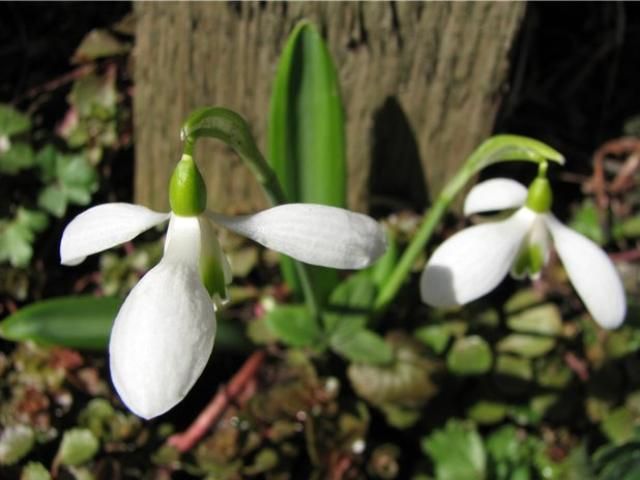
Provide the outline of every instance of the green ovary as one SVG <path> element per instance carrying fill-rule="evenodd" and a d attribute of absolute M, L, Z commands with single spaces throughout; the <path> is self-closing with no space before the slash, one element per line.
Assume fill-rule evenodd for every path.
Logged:
<path fill-rule="evenodd" d="M 172 211 L 178 215 L 185 216 L 195 216 L 205 211 L 206 207 L 207 197 L 206 185 L 192 157 L 185 154 L 176 166 L 172 175 L 169 188 L 169 198 Z"/>

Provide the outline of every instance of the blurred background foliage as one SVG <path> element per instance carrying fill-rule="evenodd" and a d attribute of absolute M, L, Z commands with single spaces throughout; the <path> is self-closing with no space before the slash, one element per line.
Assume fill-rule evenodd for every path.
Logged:
<path fill-rule="evenodd" d="M 558 214 L 613 254 L 629 295 L 629 313 L 624 327 L 612 332 L 601 331 L 585 312 L 557 261 L 552 261 L 543 279 L 534 284 L 505 282 L 495 293 L 461 310 L 433 311 L 420 303 L 415 281 L 406 288 L 386 315 L 365 328 L 357 312 L 323 319 L 331 335 L 325 350 L 314 343 L 314 332 L 287 328 L 301 313 L 273 306 L 290 299 L 274 255 L 228 232 L 219 233 L 234 270 L 231 305 L 219 316 L 220 330 L 211 363 L 187 399 L 166 416 L 144 423 L 126 411 L 111 389 L 103 351 L 89 348 L 73 349 L 28 341 L 0 341 L 0 477 L 26 479 L 206 478 L 211 479 L 265 478 L 494 479 L 634 479 L 640 474 L 640 365 L 639 236 L 640 101 L 637 97 L 640 9 L 631 4 L 594 4 L 567 12 L 568 6 L 531 4 L 524 22 L 519 45 L 515 50 L 511 88 L 495 129 L 537 137 L 563 152 L 577 169 L 555 174 Z M 4 318 L 37 300 L 70 294 L 122 298 L 162 254 L 162 239 L 157 231 L 68 271 L 58 266 L 58 242 L 65 223 L 88 204 L 132 199 L 131 61 L 134 42 L 130 4 L 0 5 L 0 72 L 0 315 Z M 237 372 L 249 350 L 263 347 L 269 354 L 242 391 L 232 400 L 197 444 L 178 449 L 172 435 L 185 430 L 219 388 Z M 369 302 L 384 265 L 334 289 L 332 302 L 355 309 Z M 414 235 L 420 212 L 398 212 L 382 219 L 400 249 Z M 525 178 L 533 172 L 511 165 L 487 171 Z M 439 233 L 443 239 L 463 223 L 452 215 Z M 18 340 L 23 333 L 2 326 L 1 335 Z M 85 322 L 97 321 L 99 311 L 79 311 Z M 378 346 L 376 358 L 360 349 L 362 344 Z M 427 255 L 414 266 L 419 273 Z M 368 338 L 359 344 L 354 333 Z"/>

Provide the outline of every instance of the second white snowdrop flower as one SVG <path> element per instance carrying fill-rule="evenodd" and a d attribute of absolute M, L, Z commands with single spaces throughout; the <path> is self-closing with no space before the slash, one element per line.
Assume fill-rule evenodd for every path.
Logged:
<path fill-rule="evenodd" d="M 529 189 L 511 179 L 497 178 L 480 183 L 471 190 L 465 201 L 464 210 L 465 215 L 489 211 L 518 208 L 507 220 L 485 223 L 462 230 L 445 241 L 434 252 L 422 273 L 420 285 L 422 298 L 425 303 L 440 307 L 463 305 L 484 295 L 496 287 L 510 271 L 516 279 L 524 276 L 537 277 L 548 259 L 551 246 L 555 248 L 575 289 L 596 322 L 604 328 L 613 329 L 622 323 L 626 314 L 626 298 L 621 280 L 612 262 L 603 250 L 590 240 L 559 222 L 550 211 L 552 200 L 550 186 L 543 173 L 534 180 Z"/>
<path fill-rule="evenodd" d="M 268 247 L 310 264 L 347 269 L 361 269 L 374 262 L 386 249 L 385 235 L 376 221 L 364 215 L 333 207 L 308 204 L 291 204 L 278 206 L 252 215 L 232 217 L 205 211 L 206 188 L 193 159 L 185 154 L 175 170 L 170 183 L 171 213 L 159 213 L 142 206 L 124 203 L 108 203 L 91 208 L 74 218 L 64 231 L 60 247 L 61 263 L 67 265 L 77 265 L 90 255 L 131 240 L 144 231 L 169 220 L 163 258 L 160 263 L 148 272 L 128 295 L 117 316 L 111 333 L 109 349 L 112 380 L 117 391 L 128 408 L 141 417 L 152 418 L 167 411 L 183 399 L 201 374 L 212 351 L 216 328 L 214 301 L 224 301 L 227 296 L 226 286 L 231 280 L 230 268 L 214 233 L 212 222 L 223 225 Z"/>

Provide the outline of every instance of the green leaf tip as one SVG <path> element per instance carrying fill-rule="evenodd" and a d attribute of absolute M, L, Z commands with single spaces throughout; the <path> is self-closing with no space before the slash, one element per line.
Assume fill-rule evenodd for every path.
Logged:
<path fill-rule="evenodd" d="M 330 53 L 317 26 L 306 18 L 296 24 L 287 38 L 277 65 L 270 100 L 266 155 L 289 201 L 314 203 L 346 208 L 347 194 L 346 142 L 344 128 L 344 110 L 341 99 L 338 78 Z M 308 268 L 310 278 L 316 288 L 316 295 L 322 305 L 339 281 L 335 271 L 318 267 Z M 302 298 L 304 288 L 295 267 L 289 258 L 281 258 L 281 266 L 286 283 L 290 286 L 296 298 Z"/>

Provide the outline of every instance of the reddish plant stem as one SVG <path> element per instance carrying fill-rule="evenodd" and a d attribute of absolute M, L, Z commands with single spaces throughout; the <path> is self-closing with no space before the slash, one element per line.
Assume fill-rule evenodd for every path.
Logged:
<path fill-rule="evenodd" d="M 589 370 L 587 362 L 583 359 L 581 359 L 571 352 L 567 352 L 564 357 L 565 362 L 570 369 L 578 376 L 580 380 L 584 382 L 588 381 L 589 377 Z"/>
<path fill-rule="evenodd" d="M 31 98 L 45 92 L 49 92 L 57 89 L 64 85 L 88 74 L 95 70 L 95 66 L 92 64 L 86 64 L 78 67 L 71 71 L 41 85 L 32 88 L 22 95 L 17 98 L 13 103 Z"/>
<path fill-rule="evenodd" d="M 330 474 L 330 479 L 333 480 L 343 480 L 343 479 L 351 466 L 351 459 L 348 455 L 344 455 L 339 458 L 335 465 Z"/>
<path fill-rule="evenodd" d="M 640 260 L 640 248 L 635 249 L 629 250 L 621 252 L 614 253 L 610 253 L 609 256 L 613 262 L 630 262 Z"/>
<path fill-rule="evenodd" d="M 219 418 L 233 399 L 242 393 L 247 385 L 251 381 L 265 359 L 266 355 L 265 351 L 261 350 L 253 353 L 233 377 L 227 386 L 222 386 L 212 400 L 191 425 L 184 432 L 172 435 L 168 440 L 168 444 L 175 448 L 182 453 L 189 451 L 206 433 Z"/>

